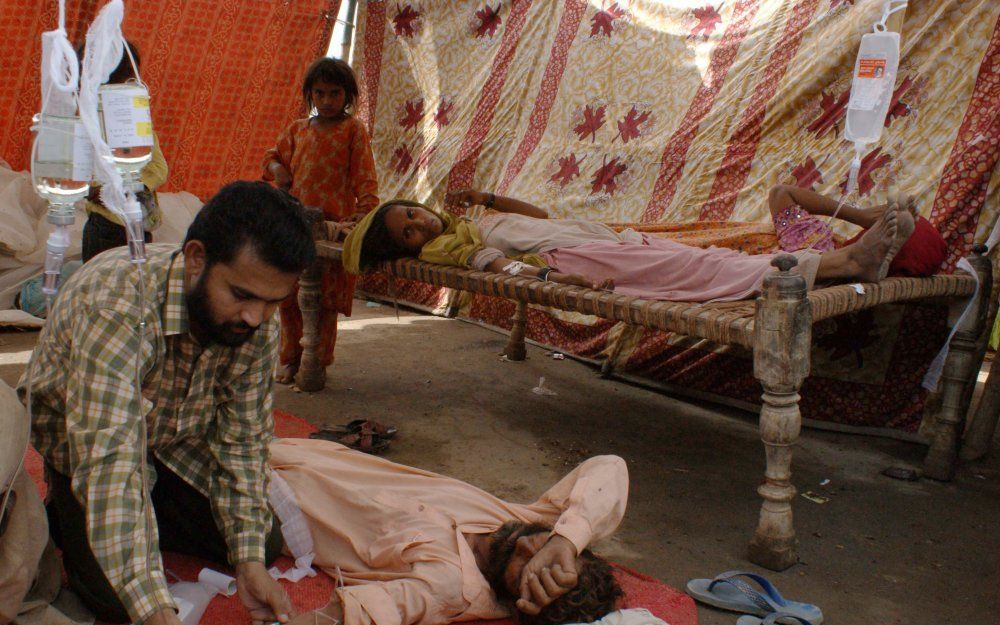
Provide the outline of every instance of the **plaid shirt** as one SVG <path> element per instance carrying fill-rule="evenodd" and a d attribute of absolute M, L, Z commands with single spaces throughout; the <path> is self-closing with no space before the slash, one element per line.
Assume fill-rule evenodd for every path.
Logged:
<path fill-rule="evenodd" d="M 156 611 L 173 606 L 158 554 L 157 538 L 146 534 L 142 511 L 140 421 L 134 386 L 139 322 L 138 274 L 125 249 L 103 254 L 86 264 L 63 286 L 33 354 L 32 379 L 33 443 L 53 469 L 71 478 L 73 492 L 86 510 L 89 545 L 134 622 L 143 622 Z M 277 352 L 278 322 L 273 319 L 263 324 L 246 344 L 235 349 L 215 344 L 202 348 L 190 334 L 184 295 L 184 258 L 177 246 L 149 245 L 145 267 L 145 335 L 141 348 L 142 392 L 141 409 L 146 418 L 150 453 L 211 500 L 216 521 L 226 539 L 231 562 L 264 561 L 264 540 L 271 523 L 266 494 L 268 447 L 273 430 L 272 403 L 273 369 Z M 147 576 L 146 557 L 152 557 L 152 576 Z M 26 379 L 22 377 L 18 389 L 24 399 Z M 153 469 L 147 464 L 152 487 Z"/>

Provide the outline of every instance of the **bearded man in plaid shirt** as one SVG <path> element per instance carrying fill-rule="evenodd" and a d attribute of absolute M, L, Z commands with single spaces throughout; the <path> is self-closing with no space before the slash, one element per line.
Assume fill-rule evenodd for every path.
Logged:
<path fill-rule="evenodd" d="M 315 246 L 300 204 L 290 196 L 263 183 L 237 182 L 227 185 L 201 209 L 189 229 L 183 246 L 150 245 L 141 271 L 131 263 L 127 248 L 108 250 L 83 266 L 61 289 L 32 356 L 32 363 L 18 387 L 23 401 L 31 400 L 33 442 L 46 460 L 50 532 L 62 551 L 70 585 L 101 621 L 180 625 L 164 573 L 159 549 L 189 553 L 236 567 L 240 597 L 256 623 L 288 620 L 291 611 L 288 598 L 264 567 L 281 553 L 281 532 L 267 504 L 267 451 L 272 433 L 272 382 L 278 343 L 277 304 L 291 294 L 299 274 L 315 259 Z M 144 505 L 143 482 L 148 485 L 151 508 Z M 140 370 L 141 392 L 136 389 L 136 367 Z M 148 455 L 143 454 L 142 436 L 146 436 Z"/>

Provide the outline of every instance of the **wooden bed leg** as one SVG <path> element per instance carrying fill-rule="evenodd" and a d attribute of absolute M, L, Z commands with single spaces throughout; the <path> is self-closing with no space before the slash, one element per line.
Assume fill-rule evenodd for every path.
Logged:
<path fill-rule="evenodd" d="M 298 301 L 303 320 L 303 335 L 301 341 L 303 349 L 297 380 L 297 384 L 300 389 L 307 392 L 321 391 L 325 385 L 325 370 L 319 359 L 317 348 L 319 344 L 319 323 L 321 300 L 320 292 L 322 273 L 328 261 L 318 258 L 313 264 L 302 273 L 299 283 Z M 307 207 L 306 214 L 313 228 L 315 238 L 319 239 L 323 237 L 323 213 L 319 208 Z"/>
<path fill-rule="evenodd" d="M 749 546 L 748 556 L 751 561 L 766 568 L 778 571 L 786 569 L 798 562 L 791 504 L 796 492 L 791 483 L 792 452 L 799 435 L 801 424 L 798 391 L 810 368 L 811 333 L 812 319 L 805 280 L 798 274 L 790 271 L 798 262 L 793 255 L 780 255 L 771 262 L 780 270 L 764 279 L 762 296 L 757 299 L 755 319 L 754 358 L 754 374 L 764 388 L 760 422 L 761 438 L 765 446 L 766 459 L 765 482 L 757 489 L 763 499 L 758 526 Z"/>
<path fill-rule="evenodd" d="M 522 361 L 526 359 L 525 333 L 527 314 L 527 303 L 519 300 L 513 319 L 513 325 L 510 333 L 509 340 L 503 351 L 503 355 L 509 360 L 516 361 Z"/>
<path fill-rule="evenodd" d="M 983 256 L 979 254 L 968 259 L 978 274 L 980 289 L 973 303 L 973 308 L 960 325 L 951 340 L 942 378 L 941 407 L 938 416 L 938 424 L 924 461 L 924 475 L 935 480 L 950 481 L 954 476 L 958 454 L 959 441 L 963 433 L 966 413 L 968 409 L 981 361 L 977 356 L 980 336 L 984 329 L 992 277 L 990 262 Z M 966 301 L 956 303 L 963 308 L 967 305 Z"/>
<path fill-rule="evenodd" d="M 1000 417 L 1000 364 L 994 361 L 987 379 L 982 397 L 963 441 L 960 456 L 963 461 L 975 461 L 989 453 Z"/>
<path fill-rule="evenodd" d="M 984 391 L 976 410 L 971 416 L 960 451 L 960 458 L 964 461 L 975 461 L 989 453 L 1000 416 L 1000 365 L 990 366 L 990 371 L 984 386 Z M 985 299 L 990 302 L 982 333 L 980 353 L 985 354 L 998 311 L 998 303 L 996 295 L 991 290 L 985 292 Z M 986 263 L 983 269 L 989 271 L 988 279 L 983 283 L 992 288 L 992 263 Z M 975 391 L 978 375 L 978 371 L 974 371 L 971 381 L 970 400 Z M 988 252 L 984 246 L 973 250 L 983 256 Z"/>

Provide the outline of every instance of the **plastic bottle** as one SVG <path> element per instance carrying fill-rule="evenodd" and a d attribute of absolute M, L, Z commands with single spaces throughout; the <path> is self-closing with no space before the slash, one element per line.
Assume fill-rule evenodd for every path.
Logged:
<path fill-rule="evenodd" d="M 111 149 L 116 167 L 122 172 L 126 188 L 135 191 L 142 191 L 142 186 L 138 179 L 138 173 L 152 160 L 153 140 L 149 93 L 145 86 L 137 83 L 105 84 L 99 88 L 99 112 L 105 139 Z"/>

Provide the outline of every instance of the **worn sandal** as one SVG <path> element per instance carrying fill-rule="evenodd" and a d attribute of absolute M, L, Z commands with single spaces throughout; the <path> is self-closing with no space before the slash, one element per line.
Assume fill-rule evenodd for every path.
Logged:
<path fill-rule="evenodd" d="M 386 449 L 390 443 L 389 439 L 370 432 L 362 432 L 346 433 L 336 429 L 324 428 L 310 434 L 308 438 L 332 441 L 353 449 L 367 453 L 376 454 Z"/>
<path fill-rule="evenodd" d="M 349 431 L 357 433 L 362 433 L 370 430 L 374 434 L 390 439 L 394 437 L 398 431 L 396 427 L 382 423 L 378 421 L 363 419 L 356 419 L 343 426 Z"/>
<path fill-rule="evenodd" d="M 802 617 L 784 612 L 772 612 L 762 619 L 755 616 L 745 615 L 737 619 L 736 625 L 815 625 Z"/>
<path fill-rule="evenodd" d="M 756 574 L 740 571 L 727 571 L 711 579 L 693 579 L 687 583 L 687 593 L 698 601 L 714 607 L 764 617 L 774 613 L 781 613 L 808 620 L 811 625 L 820 625 L 824 619 L 821 610 L 816 605 L 786 600 L 766 578 Z M 763 592 L 757 590 L 739 577 L 745 577 L 757 583 Z"/>
<path fill-rule="evenodd" d="M 329 426 L 325 429 L 346 434 L 355 433 L 362 433 L 369 432 L 385 438 L 393 438 L 399 430 L 396 427 L 376 421 L 365 419 L 355 419 L 346 424 Z"/>

